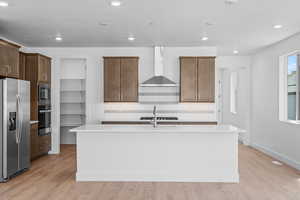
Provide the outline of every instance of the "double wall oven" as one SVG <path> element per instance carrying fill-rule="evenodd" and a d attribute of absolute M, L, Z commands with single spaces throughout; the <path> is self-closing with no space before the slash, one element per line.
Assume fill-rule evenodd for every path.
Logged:
<path fill-rule="evenodd" d="M 46 135 L 50 135 L 51 133 L 51 89 L 49 84 L 39 84 L 38 87 L 38 119 L 39 123 L 38 130 L 38 135 L 41 136 Z"/>

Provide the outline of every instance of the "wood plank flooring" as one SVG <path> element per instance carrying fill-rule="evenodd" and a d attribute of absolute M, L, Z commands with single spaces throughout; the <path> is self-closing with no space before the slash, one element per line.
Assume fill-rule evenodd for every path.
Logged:
<path fill-rule="evenodd" d="M 281 166 L 277 166 L 271 163 L 272 159 L 264 154 L 251 148 L 240 145 L 239 148 L 240 180 L 240 184 L 212 183 L 156 183 L 152 182 L 146 183 L 134 182 L 130 183 L 126 182 L 75 182 L 75 146 L 71 145 L 62 145 L 61 151 L 61 155 L 49 155 L 41 158 L 33 162 L 30 170 L 6 183 L 0 183 L 0 200 L 102 200 L 203 200 L 300 200 L 300 172 L 285 165 Z"/>

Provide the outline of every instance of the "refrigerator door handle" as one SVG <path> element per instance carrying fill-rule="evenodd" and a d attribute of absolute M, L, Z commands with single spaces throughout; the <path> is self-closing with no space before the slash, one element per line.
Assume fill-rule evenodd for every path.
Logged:
<path fill-rule="evenodd" d="M 16 121 L 17 121 L 16 126 L 16 142 L 18 145 L 18 139 L 19 125 L 19 114 L 18 116 L 19 110 L 19 103 L 18 98 L 19 98 L 17 93 L 16 98 L 16 105 L 17 103 L 16 108 L 16 114 L 17 112 Z"/>
<path fill-rule="evenodd" d="M 8 135 L 7 137 L 8 127 L 7 128 L 8 119 L 8 115 L 7 111 L 8 106 L 7 101 L 7 80 L 3 80 L 1 86 L 2 84 L 3 102 L 3 124 L 3 161 L 3 175 L 4 179 L 7 179 L 8 175 L 7 167 L 8 169 L 7 162 L 8 158 L 7 157 L 7 151 L 8 153 L 7 146 Z"/>
<path fill-rule="evenodd" d="M 20 118 L 19 123 L 19 144 L 21 142 L 22 136 L 22 132 L 23 118 L 23 114 L 22 107 L 21 102 L 22 104 L 21 99 L 21 98 L 19 95 L 19 120 Z"/>
<path fill-rule="evenodd" d="M 20 142 L 20 131 L 21 127 L 20 122 L 21 122 L 20 107 L 20 99 L 19 95 L 16 95 L 17 101 L 17 122 L 16 137 L 16 143 L 19 144 Z"/>

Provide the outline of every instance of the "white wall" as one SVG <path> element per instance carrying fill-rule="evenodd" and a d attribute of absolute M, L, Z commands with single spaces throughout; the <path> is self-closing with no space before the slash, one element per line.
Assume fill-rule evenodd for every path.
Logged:
<path fill-rule="evenodd" d="M 252 73 L 252 102 L 251 109 L 252 107 L 251 120 L 251 142 L 253 146 L 272 155 L 277 158 L 299 169 L 300 169 L 300 125 L 294 125 L 279 121 L 279 98 L 278 94 L 279 80 L 278 81 L 279 73 L 279 56 L 300 49 L 300 36 L 299 34 L 278 43 L 255 54 L 253 58 Z"/>
<path fill-rule="evenodd" d="M 240 134 L 240 138 L 245 144 L 249 144 L 250 140 L 250 76 L 251 60 L 251 56 L 219 56 L 216 61 L 216 65 L 220 71 L 220 78 L 222 85 L 222 90 L 220 94 L 222 95 L 222 123 L 227 124 L 232 124 L 246 131 L 246 133 Z M 237 112 L 238 113 L 234 114 L 230 112 L 230 75 L 233 71 L 237 72 L 238 78 L 237 83 L 238 81 L 237 96 Z"/>

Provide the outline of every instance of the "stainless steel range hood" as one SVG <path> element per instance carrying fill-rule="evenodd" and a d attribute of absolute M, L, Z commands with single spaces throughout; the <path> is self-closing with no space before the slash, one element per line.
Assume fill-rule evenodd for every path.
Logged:
<path fill-rule="evenodd" d="M 163 75 L 163 58 L 164 48 L 162 47 L 154 47 L 154 76 L 144 82 L 139 86 L 144 87 L 175 87 L 178 85 L 173 81 L 164 76 Z"/>

